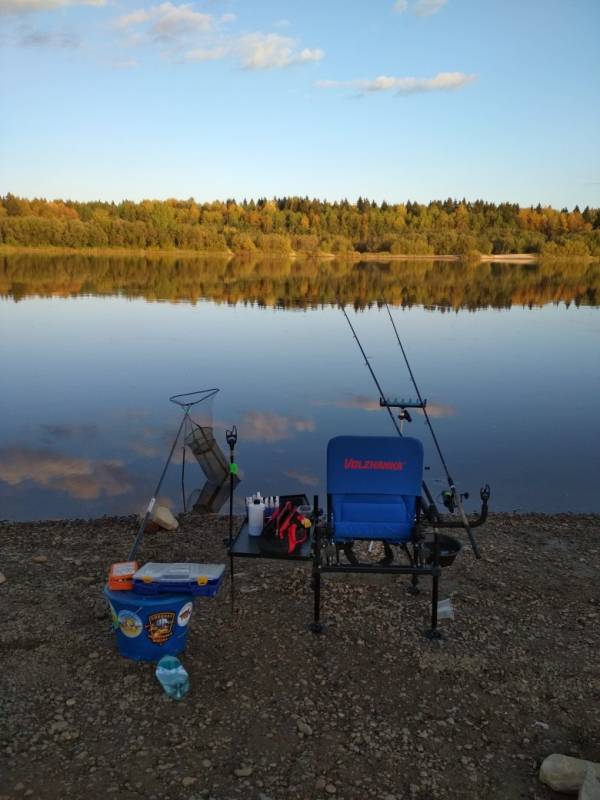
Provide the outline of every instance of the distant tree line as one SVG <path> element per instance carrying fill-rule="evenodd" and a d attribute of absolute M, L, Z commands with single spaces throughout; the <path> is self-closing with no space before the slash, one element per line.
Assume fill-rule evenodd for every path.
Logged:
<path fill-rule="evenodd" d="M 409 255 L 539 253 L 549 257 L 600 255 L 600 209 L 556 209 L 541 206 L 522 208 L 517 204 L 458 201 L 451 199 L 423 204 L 408 202 L 399 204 L 377 203 L 360 197 L 355 205 L 345 201 L 331 203 L 297 197 L 203 203 L 176 200 L 109 203 L 35 199 L 29 200 L 8 194 L 0 199 L 0 243 L 18 246 L 53 246 L 73 248 L 99 248 L 103 247 L 181 249 L 211 252 L 232 252 L 242 255 L 256 252 L 284 255 L 293 252 L 339 254 L 384 252 Z"/>

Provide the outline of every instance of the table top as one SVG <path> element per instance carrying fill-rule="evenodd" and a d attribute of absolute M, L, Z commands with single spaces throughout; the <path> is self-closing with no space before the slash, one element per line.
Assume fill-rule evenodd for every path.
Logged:
<path fill-rule="evenodd" d="M 312 544 L 313 530 L 312 527 L 306 540 L 291 554 L 280 554 L 265 553 L 260 550 L 258 541 L 258 537 L 248 535 L 248 524 L 246 520 L 240 528 L 232 543 L 232 546 L 229 552 L 234 557 L 265 558 L 270 559 L 300 561 L 306 561 L 312 559 Z"/>

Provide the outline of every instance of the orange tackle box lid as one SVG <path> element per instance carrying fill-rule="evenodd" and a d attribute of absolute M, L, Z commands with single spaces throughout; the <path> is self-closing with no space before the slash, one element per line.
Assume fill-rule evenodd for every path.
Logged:
<path fill-rule="evenodd" d="M 112 564 L 109 571 L 108 583 L 109 589 L 114 591 L 125 590 L 132 590 L 134 585 L 133 582 L 133 575 L 139 568 L 139 563 L 136 561 L 130 561 L 128 562 L 120 562 Z"/>

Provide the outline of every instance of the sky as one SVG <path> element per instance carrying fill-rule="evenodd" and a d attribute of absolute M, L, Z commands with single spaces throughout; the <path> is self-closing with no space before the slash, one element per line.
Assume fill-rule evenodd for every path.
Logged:
<path fill-rule="evenodd" d="M 0 194 L 83 200 L 194 198 L 199 201 L 297 195 L 333 200 L 362 196 L 382 202 L 427 201 L 453 197 L 569 207 L 600 206 L 600 0 L 350 0 L 200 0 L 193 2 L 138 0 L 0 0 Z"/>

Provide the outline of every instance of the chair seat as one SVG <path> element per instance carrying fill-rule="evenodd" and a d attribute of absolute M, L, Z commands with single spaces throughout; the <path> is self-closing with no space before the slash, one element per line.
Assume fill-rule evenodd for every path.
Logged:
<path fill-rule="evenodd" d="M 414 526 L 415 518 L 415 499 L 411 497 L 406 498 L 400 495 L 337 495 L 333 496 L 333 536 L 335 540 L 372 539 L 400 542 L 410 539 Z"/>
<path fill-rule="evenodd" d="M 413 528 L 413 524 L 373 523 L 342 522 L 334 525 L 333 532 L 333 539 L 338 542 L 342 541 L 357 540 L 376 540 L 387 541 L 393 543 L 401 543 L 410 540 Z"/>

